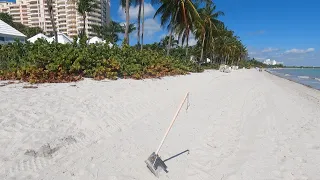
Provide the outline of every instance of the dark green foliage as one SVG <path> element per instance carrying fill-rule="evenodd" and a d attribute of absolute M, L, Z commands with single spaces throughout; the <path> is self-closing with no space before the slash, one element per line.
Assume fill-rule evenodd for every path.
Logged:
<path fill-rule="evenodd" d="M 0 13 L 0 20 L 4 21 L 6 23 L 11 26 L 14 26 L 14 24 L 12 16 L 7 13 Z"/>
<path fill-rule="evenodd" d="M 205 63 L 201 65 L 204 69 L 214 69 L 218 70 L 220 65 L 218 64 L 209 63 Z"/>
<path fill-rule="evenodd" d="M 91 25 L 91 26 L 93 30 L 97 35 L 99 37 L 107 41 L 108 42 L 112 42 L 110 43 L 114 44 L 121 40 L 119 37 L 119 34 L 124 33 L 125 33 L 125 25 L 121 25 L 120 23 L 115 21 L 111 21 L 110 23 L 102 26 L 95 25 Z M 130 24 L 129 27 L 129 34 L 136 30 L 136 27 L 133 25 L 135 24 Z"/>
<path fill-rule="evenodd" d="M 254 58 L 250 60 L 243 60 L 239 62 L 239 68 L 243 68 L 243 67 L 247 68 L 247 69 L 256 67 L 263 68 L 272 68 L 281 67 L 279 68 L 285 67 L 281 64 L 273 65 L 267 65 L 261 62 L 256 60 Z"/>
<path fill-rule="evenodd" d="M 254 59 L 250 59 L 252 60 L 243 60 L 239 62 L 239 68 L 243 68 L 244 67 L 248 69 L 256 67 L 264 68 L 267 66 L 261 62 Z"/>
<path fill-rule="evenodd" d="M 190 72 L 197 72 L 202 71 L 202 68 L 192 62 L 171 57 L 167 57 L 163 54 L 147 49 L 140 52 L 133 47 L 125 46 L 121 48 L 117 47 L 110 49 L 107 44 L 103 45 L 66 44 L 48 43 L 42 40 L 38 40 L 34 44 L 28 43 L 24 44 L 17 42 L 10 44 L 0 46 L 0 80 L 6 80 L 13 79 L 31 82 L 32 83 L 57 82 L 66 82 L 79 80 L 83 77 L 88 77 L 100 80 L 106 78 L 111 79 L 115 79 L 119 77 L 139 79 L 144 78 L 158 78 L 164 76 L 171 75 L 186 74 Z"/>

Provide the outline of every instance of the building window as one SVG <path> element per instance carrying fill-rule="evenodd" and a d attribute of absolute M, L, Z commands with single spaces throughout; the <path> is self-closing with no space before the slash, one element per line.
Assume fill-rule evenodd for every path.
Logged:
<path fill-rule="evenodd" d="M 0 41 L 4 41 L 5 39 L 5 38 L 0 36 Z"/>

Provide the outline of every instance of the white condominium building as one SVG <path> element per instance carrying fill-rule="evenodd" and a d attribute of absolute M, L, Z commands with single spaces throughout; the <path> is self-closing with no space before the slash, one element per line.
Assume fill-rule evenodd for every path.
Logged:
<path fill-rule="evenodd" d="M 6 1 L 2 1 L 0 0 L 0 12 L 8 13 L 9 14 L 13 17 L 13 21 L 15 22 L 19 22 L 25 25 L 28 25 L 28 20 L 27 5 L 21 0 L 17 0 L 17 3 L 14 3 Z"/>
<path fill-rule="evenodd" d="M 15 22 L 20 22 L 31 27 L 39 27 L 48 35 L 52 35 L 53 31 L 51 22 L 46 3 L 46 0 L 17 0 L 16 4 L 8 2 L 0 2 L 0 12 L 6 12 L 12 15 Z M 83 27 L 83 20 L 81 15 L 77 11 L 75 0 L 53 0 L 55 22 L 56 26 L 58 32 L 66 34 L 72 37 L 76 36 L 82 31 Z M 98 8 L 97 8 L 92 12 L 87 14 L 86 23 L 86 32 L 89 37 L 95 36 L 90 25 L 102 25 L 106 24 L 110 22 L 110 0 L 96 0 Z"/>

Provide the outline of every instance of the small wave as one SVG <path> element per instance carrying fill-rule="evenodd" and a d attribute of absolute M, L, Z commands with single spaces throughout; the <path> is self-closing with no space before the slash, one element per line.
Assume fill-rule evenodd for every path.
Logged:
<path fill-rule="evenodd" d="M 290 74 L 285 74 L 285 76 L 290 76 Z"/>
<path fill-rule="evenodd" d="M 320 81 L 320 78 L 315 78 L 315 80 Z"/>
<path fill-rule="evenodd" d="M 311 77 L 307 76 L 298 76 L 298 78 L 303 79 L 309 79 Z"/>

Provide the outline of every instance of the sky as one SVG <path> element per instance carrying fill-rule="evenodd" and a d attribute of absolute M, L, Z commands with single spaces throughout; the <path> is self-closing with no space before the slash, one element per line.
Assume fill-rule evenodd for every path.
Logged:
<path fill-rule="evenodd" d="M 225 12 L 225 16 L 219 18 L 225 23 L 227 27 L 233 30 L 238 35 L 249 51 L 249 56 L 261 61 L 268 59 L 275 60 L 279 62 L 284 62 L 285 65 L 295 65 L 320 66 L 320 9 L 320 1 L 314 0 L 307 0 L 303 1 L 293 0 L 270 0 L 266 1 L 252 0 L 217 0 L 213 1 L 217 6 L 217 10 Z M 148 0 L 146 0 L 145 11 L 146 16 L 145 25 L 146 36 L 145 43 L 151 43 L 159 40 L 169 32 L 164 28 L 160 27 L 158 18 L 153 19 L 154 13 L 159 6 L 150 4 Z M 111 0 L 111 15 L 112 19 L 121 22 L 125 22 L 125 14 L 119 4 L 119 0 Z M 131 7 L 130 12 L 132 18 L 131 22 L 137 22 L 138 7 Z M 131 35 L 131 43 L 136 43 L 136 33 Z M 195 40 L 191 38 L 191 44 L 196 44 Z"/>
<path fill-rule="evenodd" d="M 220 18 L 226 25 L 227 27 L 235 32 L 246 46 L 249 52 L 249 56 L 261 61 L 268 59 L 275 60 L 279 62 L 284 62 L 285 65 L 293 65 L 320 66 L 320 1 L 314 0 L 306 0 L 302 1 L 294 0 L 270 0 L 266 1 L 254 0 L 216 0 L 212 1 L 217 5 L 217 10 L 225 12 L 225 16 Z M 159 18 L 152 18 L 159 5 L 151 5 L 149 0 L 145 0 L 145 43 L 159 42 L 159 40 L 168 34 L 166 28 L 160 26 L 159 22 Z M 125 15 L 124 10 L 120 7 L 119 0 L 111 0 L 111 5 L 110 12 L 112 20 L 120 22 L 125 22 Z M 131 23 L 137 23 L 138 7 L 130 7 Z M 130 44 L 136 44 L 136 32 L 133 32 L 130 37 Z M 189 44 L 195 44 L 196 40 L 192 37 Z"/>

